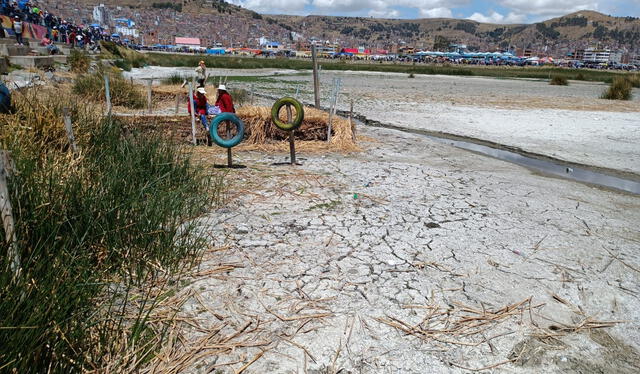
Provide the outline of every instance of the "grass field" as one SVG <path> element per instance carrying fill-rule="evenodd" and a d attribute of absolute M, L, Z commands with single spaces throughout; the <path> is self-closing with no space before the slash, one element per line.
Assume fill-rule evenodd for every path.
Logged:
<path fill-rule="evenodd" d="M 516 78 L 549 79 L 553 76 L 562 76 L 571 80 L 580 80 L 610 83 L 616 77 L 628 74 L 621 72 L 581 69 L 575 69 L 552 67 L 502 67 L 492 66 L 419 64 L 397 63 L 370 63 L 321 60 L 320 63 L 322 70 L 341 71 L 347 70 L 356 71 L 366 71 L 389 72 L 412 74 L 443 75 L 472 76 L 481 76 L 501 78 Z M 263 68 L 301 70 L 308 70 L 313 68 L 310 60 L 275 58 L 189 55 L 157 53 L 150 53 L 143 55 L 146 65 L 177 67 L 191 66 L 195 67 L 200 60 L 204 60 L 209 68 L 232 69 L 258 69 Z"/>
<path fill-rule="evenodd" d="M 0 256 L 0 373 L 136 372 L 166 339 L 166 325 L 157 325 L 158 318 L 151 318 L 160 304 L 171 297 L 171 284 L 200 257 L 207 244 L 193 220 L 217 202 L 223 187 L 221 176 L 205 172 L 182 146 L 165 139 L 159 134 L 137 132 L 110 118 L 102 118 L 83 98 L 57 88 L 38 87 L 13 92 L 15 113 L 0 115 L 0 148 L 10 151 L 13 171 L 7 181 L 15 222 L 15 243 L 7 239 L 5 231 L 0 228 L 0 254 L 17 253 L 12 256 Z M 69 108 L 78 149 L 77 155 L 71 152 L 62 121 L 64 108 Z"/>

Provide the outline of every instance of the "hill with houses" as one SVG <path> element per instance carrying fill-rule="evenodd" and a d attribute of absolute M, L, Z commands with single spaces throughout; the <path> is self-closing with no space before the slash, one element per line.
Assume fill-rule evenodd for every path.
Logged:
<path fill-rule="evenodd" d="M 392 51 L 403 48 L 431 49 L 436 50 L 448 48 L 451 43 L 463 44 L 472 50 L 527 49 L 537 51 L 546 51 L 550 54 L 563 55 L 579 48 L 598 47 L 640 53 L 640 19 L 633 17 L 614 17 L 591 11 L 582 11 L 534 24 L 492 24 L 463 19 L 383 19 L 364 17 L 265 15 L 219 0 L 152 1 L 130 0 L 100 0 L 117 16 L 133 19 L 147 45 L 153 42 L 171 44 L 176 37 L 197 37 L 201 39 L 203 46 L 215 45 L 256 47 L 260 39 L 276 41 L 292 48 L 303 47 L 311 40 L 346 47 L 364 47 L 372 49 Z M 91 22 L 95 2 L 84 0 L 73 3 L 61 0 L 43 0 L 44 5 L 69 18 L 79 18 L 76 22 Z"/>

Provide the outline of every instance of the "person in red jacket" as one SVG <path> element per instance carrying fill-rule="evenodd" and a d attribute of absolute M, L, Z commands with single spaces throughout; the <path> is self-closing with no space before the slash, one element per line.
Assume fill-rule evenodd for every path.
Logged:
<path fill-rule="evenodd" d="M 215 105 L 219 107 L 222 113 L 235 113 L 235 109 L 233 103 L 232 96 L 227 92 L 225 84 L 218 87 L 218 96 Z"/>
<path fill-rule="evenodd" d="M 197 90 L 193 97 L 193 104 L 196 115 L 200 116 L 201 122 L 204 127 L 208 130 L 208 122 L 206 116 L 207 116 L 208 106 L 209 106 L 207 100 L 205 88 L 201 87 L 197 89 Z M 191 107 L 188 103 L 188 112 L 191 113 Z"/>

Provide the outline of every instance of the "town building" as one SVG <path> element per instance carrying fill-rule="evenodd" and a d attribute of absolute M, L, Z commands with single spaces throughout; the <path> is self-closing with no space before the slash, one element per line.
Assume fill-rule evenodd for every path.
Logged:
<path fill-rule="evenodd" d="M 622 62 L 622 58 L 623 54 L 621 51 L 612 51 L 608 49 L 588 48 L 584 50 L 584 55 L 581 61 L 589 63 L 616 63 L 618 64 Z"/>
<path fill-rule="evenodd" d="M 175 45 L 178 47 L 196 48 L 200 48 L 201 46 L 201 42 L 199 38 L 183 37 L 175 37 Z"/>
<path fill-rule="evenodd" d="M 113 17 L 109 9 L 103 4 L 98 5 L 93 8 L 92 17 L 94 21 L 104 28 L 108 28 L 114 24 Z"/>

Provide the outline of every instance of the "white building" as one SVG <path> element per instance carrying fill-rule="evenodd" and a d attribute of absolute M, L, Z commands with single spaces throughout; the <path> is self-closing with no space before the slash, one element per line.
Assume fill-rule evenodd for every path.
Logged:
<path fill-rule="evenodd" d="M 94 21 L 104 27 L 110 27 L 113 23 L 113 18 L 108 8 L 103 4 L 94 7 L 92 17 Z"/>
<path fill-rule="evenodd" d="M 621 63 L 623 54 L 621 51 L 612 51 L 608 49 L 601 49 L 589 48 L 584 50 L 584 53 L 582 61 L 586 62 L 597 63 Z"/>
<path fill-rule="evenodd" d="M 137 29 L 127 27 L 117 26 L 115 28 L 116 33 L 118 33 L 122 36 L 129 36 L 134 38 L 138 38 L 139 37 L 139 33 Z"/>

